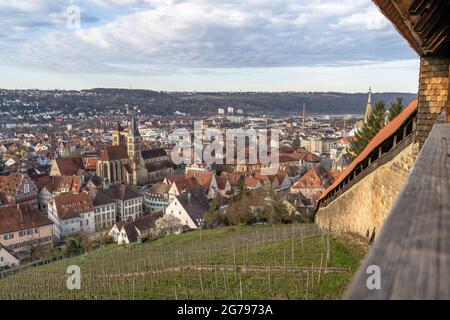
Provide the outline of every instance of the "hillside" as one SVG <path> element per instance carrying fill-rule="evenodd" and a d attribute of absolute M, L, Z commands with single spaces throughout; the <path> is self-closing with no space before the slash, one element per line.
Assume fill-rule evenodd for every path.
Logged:
<path fill-rule="evenodd" d="M 25 114 L 29 114 L 44 112 L 61 111 L 74 114 L 83 113 L 123 110 L 125 105 L 136 107 L 146 114 L 163 115 L 172 115 L 177 111 L 197 115 L 208 115 L 217 114 L 217 109 L 221 107 L 233 107 L 237 109 L 242 109 L 245 113 L 287 115 L 300 115 L 304 104 L 306 104 L 308 114 L 363 114 L 367 103 L 367 93 L 311 92 L 307 93 L 287 92 L 272 92 L 196 93 L 174 92 L 159 92 L 148 90 L 102 89 L 91 89 L 93 90 L 73 91 L 45 91 L 29 92 L 25 90 L 0 90 L 0 111 L 8 111 L 14 114 L 19 111 Z M 392 92 L 394 93 L 373 93 L 373 101 L 382 100 L 389 103 L 395 100 L 399 96 L 403 96 L 405 105 L 415 98 L 416 94 Z"/>
<path fill-rule="evenodd" d="M 329 237 L 320 233 L 315 225 L 271 225 L 235 227 L 193 232 L 177 236 L 162 238 L 151 243 L 122 246 L 115 245 L 91 253 L 81 257 L 63 260 L 37 268 L 24 270 L 0 280 L 0 299 L 185 299 L 340 299 L 347 287 L 355 270 L 366 251 L 366 247 L 354 239 Z M 66 290 L 66 270 L 69 265 L 78 265 L 82 271 L 81 291 Z"/>

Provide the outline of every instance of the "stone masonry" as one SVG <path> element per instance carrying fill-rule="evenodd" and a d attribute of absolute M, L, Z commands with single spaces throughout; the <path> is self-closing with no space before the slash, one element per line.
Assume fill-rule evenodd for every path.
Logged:
<path fill-rule="evenodd" d="M 393 159 L 367 176 L 337 198 L 326 207 L 320 208 L 316 216 L 316 223 L 323 229 L 333 233 L 351 233 L 370 238 L 373 234 L 377 234 L 390 211 L 396 199 L 406 182 L 410 171 L 419 153 L 419 145 L 416 143 L 407 147 Z"/>
<path fill-rule="evenodd" d="M 449 84 L 449 68 L 450 58 L 446 57 L 444 58 L 433 56 L 421 58 L 419 82 L 419 101 L 416 139 L 422 147 L 430 132 L 437 118 L 442 112 L 446 111 L 446 106 L 448 98 Z M 449 112 L 446 116 L 450 116 Z"/>

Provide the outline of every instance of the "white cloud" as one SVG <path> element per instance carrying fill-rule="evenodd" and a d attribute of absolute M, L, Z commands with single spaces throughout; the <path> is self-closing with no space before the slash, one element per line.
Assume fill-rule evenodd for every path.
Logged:
<path fill-rule="evenodd" d="M 365 27 L 368 30 L 380 30 L 388 27 L 389 23 L 379 10 L 375 8 L 367 8 L 364 13 L 355 13 L 349 16 L 340 18 L 338 22 L 332 26 L 340 28 L 346 27 L 363 28 Z"/>
<path fill-rule="evenodd" d="M 54 1 L 38 0 L 29 6 L 10 0 L 0 0 L 0 8 L 12 13 L 10 20 L 1 20 L 6 17 L 0 13 L 0 29 L 17 30 L 21 28 L 39 30 L 39 23 L 45 24 L 41 31 L 23 41 L 9 44 L 9 49 L 0 49 L 0 60 L 10 64 L 31 65 L 50 70 L 65 72 L 89 72 L 154 74 L 160 72 L 174 72 L 187 68 L 212 68 L 271 67 L 321 65 L 331 65 L 360 60 L 377 61 L 410 58 L 407 47 L 398 35 L 389 28 L 387 21 L 369 0 L 229 0 L 225 1 L 207 0 L 97 0 L 74 1 L 83 8 L 85 16 L 95 12 L 111 12 L 99 25 L 82 24 L 82 29 L 76 33 L 67 30 L 61 14 L 68 2 L 55 6 Z M 34 18 L 34 24 L 28 24 L 19 17 L 24 14 Z M 377 51 L 380 44 L 389 50 Z"/>

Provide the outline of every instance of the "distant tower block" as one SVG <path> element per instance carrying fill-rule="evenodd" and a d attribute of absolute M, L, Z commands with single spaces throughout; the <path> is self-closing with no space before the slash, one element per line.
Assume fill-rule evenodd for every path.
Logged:
<path fill-rule="evenodd" d="M 303 128 L 305 128 L 306 120 L 306 105 L 304 102 L 303 107 L 303 125 L 302 123 Z"/>
<path fill-rule="evenodd" d="M 234 114 L 234 108 L 233 107 L 229 107 L 228 109 L 228 113 L 230 114 Z"/>
<path fill-rule="evenodd" d="M 221 116 L 225 114 L 225 109 L 221 108 L 219 108 L 218 111 L 218 115 Z"/>
<path fill-rule="evenodd" d="M 367 123 L 369 117 L 372 112 L 372 90 L 370 86 L 368 94 L 368 100 L 365 115 L 364 123 Z"/>

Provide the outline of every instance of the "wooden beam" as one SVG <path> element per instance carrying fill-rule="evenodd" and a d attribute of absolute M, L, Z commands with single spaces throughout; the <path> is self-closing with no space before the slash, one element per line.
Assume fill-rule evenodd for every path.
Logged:
<path fill-rule="evenodd" d="M 419 299 L 430 300 L 443 299 L 450 300 L 450 166 L 450 158 L 447 153 L 450 148 L 450 124 L 435 124 L 413 168 L 406 184 L 384 224 L 373 247 L 365 261 L 357 273 L 347 294 L 348 299 L 366 300 L 404 299 L 408 300 Z M 379 268 L 380 289 L 369 288 L 367 284 L 370 276 L 374 274 L 367 271 L 370 266 L 375 266 Z"/>
<path fill-rule="evenodd" d="M 400 34 L 407 40 L 410 45 L 419 55 L 424 56 L 430 54 L 438 53 L 441 48 L 445 47 L 450 38 L 449 26 L 450 22 L 450 5 L 448 0 L 435 0 L 431 1 L 427 0 L 373 0 L 374 3 L 379 6 L 384 15 L 389 19 Z"/>
<path fill-rule="evenodd" d="M 447 99 L 446 106 L 447 122 L 450 123 L 450 64 L 449 67 L 449 71 L 448 75 L 449 75 L 447 80 L 448 82 Z"/>

